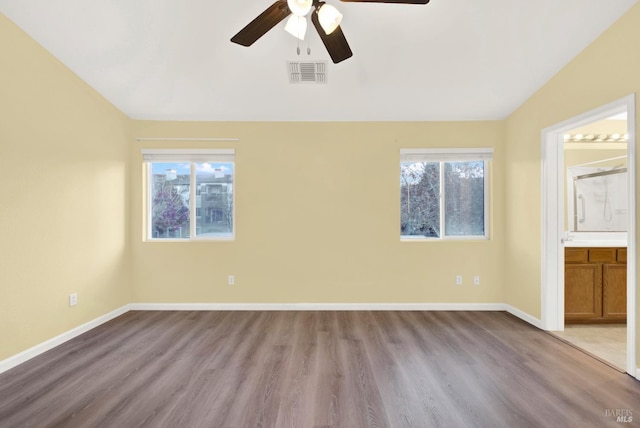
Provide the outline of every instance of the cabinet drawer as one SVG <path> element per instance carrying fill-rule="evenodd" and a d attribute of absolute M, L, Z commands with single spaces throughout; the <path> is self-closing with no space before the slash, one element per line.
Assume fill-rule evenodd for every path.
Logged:
<path fill-rule="evenodd" d="M 617 250 L 614 248 L 590 248 L 589 251 L 589 261 L 592 262 L 615 263 L 617 259 Z"/>
<path fill-rule="evenodd" d="M 588 262 L 588 256 L 589 252 L 588 248 L 573 248 L 565 247 L 565 262 L 570 263 L 584 263 Z"/>
<path fill-rule="evenodd" d="M 617 251 L 617 261 L 621 263 L 626 263 L 627 261 L 627 249 L 625 248 L 619 248 Z"/>

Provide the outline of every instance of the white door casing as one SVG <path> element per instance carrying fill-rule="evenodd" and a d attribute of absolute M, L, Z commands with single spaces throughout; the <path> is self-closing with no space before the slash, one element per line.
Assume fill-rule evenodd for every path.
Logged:
<path fill-rule="evenodd" d="M 564 200 L 564 133 L 572 129 L 625 112 L 627 113 L 628 145 L 627 143 L 629 192 L 627 247 L 628 258 L 627 265 L 627 373 L 635 377 L 640 376 L 636 363 L 636 305 L 637 282 L 636 277 L 637 253 L 636 230 L 637 225 L 636 208 L 636 122 L 635 93 L 542 130 L 542 187 L 541 298 L 541 317 L 543 329 L 553 331 L 564 331 L 564 217 L 565 213 Z"/>

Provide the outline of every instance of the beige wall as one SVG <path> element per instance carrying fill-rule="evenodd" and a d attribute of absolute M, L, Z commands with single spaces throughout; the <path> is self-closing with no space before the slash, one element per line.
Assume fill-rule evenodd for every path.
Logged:
<path fill-rule="evenodd" d="M 640 5 L 636 6 L 504 122 L 432 123 L 186 123 L 129 121 L 0 14 L 0 46 L 4 59 L 0 72 L 0 200 L 0 243 L 0 360 L 130 302 L 354 302 L 505 302 L 534 316 L 540 317 L 540 131 L 545 127 L 640 90 Z M 176 147 L 175 143 L 135 142 L 135 137 L 238 137 L 241 141 L 227 144 L 183 143 L 183 147 L 231 147 L 237 151 L 237 238 L 234 242 L 176 243 L 142 242 L 142 147 Z M 399 238 L 399 149 L 406 147 L 494 147 L 491 241 L 400 243 Z M 80 305 L 67 308 L 68 293 L 79 292 Z M 482 276 L 482 286 L 470 286 L 472 275 Z M 456 274 L 465 276 L 464 286 L 452 285 Z M 236 275 L 236 286 L 225 285 L 228 274 Z"/>
<path fill-rule="evenodd" d="M 565 134 L 572 134 L 570 135 L 581 134 L 585 135 L 592 134 L 613 134 L 617 133 L 621 135 L 625 134 L 627 131 L 627 121 L 617 119 L 615 120 L 600 120 L 565 132 Z"/>
<path fill-rule="evenodd" d="M 130 253 L 127 240 L 128 218 L 128 119 L 109 104 L 13 24 L 0 14 L 0 163 L 0 320 L 0 361 L 8 357 L 116 309 L 130 301 Z M 79 305 L 68 308 L 68 294 L 78 292 Z"/>
<path fill-rule="evenodd" d="M 196 123 L 136 122 L 135 137 L 237 137 L 240 142 L 208 144 L 178 143 L 180 147 L 227 147 L 236 149 L 236 210 L 237 239 L 233 242 L 175 243 L 142 241 L 142 167 L 141 148 L 175 147 L 176 143 L 137 143 L 132 149 L 132 217 L 135 302 L 160 302 L 321 303 L 440 302 L 470 303 L 503 301 L 502 277 L 504 202 L 502 197 L 504 152 L 501 122 L 447 123 Z M 494 147 L 491 240 L 470 242 L 399 242 L 399 149 L 410 147 Z M 472 286 L 472 275 L 481 275 L 481 286 Z M 236 286 L 227 286 L 228 274 L 235 274 Z M 464 285 L 455 286 L 456 274 L 464 275 Z"/>
<path fill-rule="evenodd" d="M 506 120 L 506 172 L 507 181 L 505 198 L 508 202 L 506 214 L 506 254 L 505 266 L 506 302 L 538 318 L 541 312 L 540 277 L 541 243 L 541 216 L 539 205 L 541 194 L 541 130 L 545 128 L 640 90 L 640 3 L 632 9 L 553 78 Z"/>

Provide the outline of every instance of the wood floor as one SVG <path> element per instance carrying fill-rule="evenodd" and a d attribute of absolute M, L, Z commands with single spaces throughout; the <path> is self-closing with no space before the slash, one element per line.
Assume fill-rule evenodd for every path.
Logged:
<path fill-rule="evenodd" d="M 503 312 L 273 312 L 130 312 L 28 362 L 0 375 L 0 427 L 328 427 L 578 427 L 637 426 L 640 416 L 640 383 L 555 338 Z M 617 424 L 615 410 L 625 411 L 634 418 L 631 424 Z"/>

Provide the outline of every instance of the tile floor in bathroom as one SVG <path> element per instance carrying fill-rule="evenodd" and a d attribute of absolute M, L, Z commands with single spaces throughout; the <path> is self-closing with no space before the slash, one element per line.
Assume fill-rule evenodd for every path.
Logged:
<path fill-rule="evenodd" d="M 564 332 L 551 332 L 552 334 L 593 355 L 599 359 L 603 360 L 621 371 L 626 371 L 626 324 L 583 324 L 566 324 Z"/>

